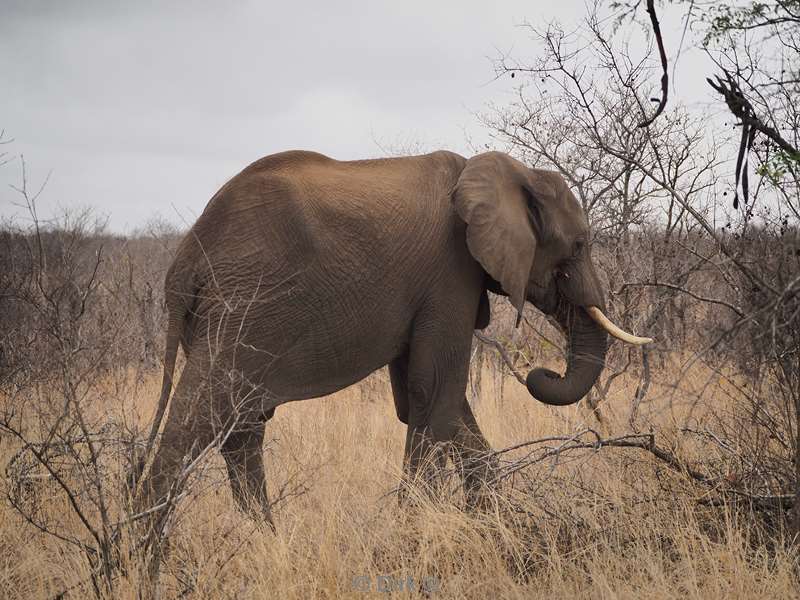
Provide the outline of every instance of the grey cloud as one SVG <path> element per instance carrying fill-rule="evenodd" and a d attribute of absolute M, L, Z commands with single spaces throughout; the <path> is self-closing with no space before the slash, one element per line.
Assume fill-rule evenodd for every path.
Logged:
<path fill-rule="evenodd" d="M 509 81 L 493 82 L 490 60 L 499 51 L 526 47 L 527 33 L 514 26 L 525 18 L 545 21 L 535 3 L 519 0 L 497 4 L 476 1 L 342 2 L 143 2 L 3 0 L 0 6 L 0 126 L 16 139 L 12 151 L 25 154 L 33 173 L 54 172 L 42 202 L 62 205 L 91 204 L 110 214 L 112 226 L 119 229 L 139 224 L 154 211 L 177 221 L 172 205 L 198 213 L 219 185 L 248 163 L 265 154 L 291 148 L 311 148 L 342 159 L 380 155 L 377 143 L 405 139 L 424 147 L 445 147 L 468 154 L 466 135 L 481 140 L 487 136 L 472 114 L 490 101 L 505 102 L 511 89 Z M 564 21 L 574 21 L 586 11 L 583 3 L 554 9 Z M 11 192 L 0 191 L 0 215 L 14 214 Z M 0 170 L 0 181 L 15 181 L 19 173 L 13 164 Z"/>

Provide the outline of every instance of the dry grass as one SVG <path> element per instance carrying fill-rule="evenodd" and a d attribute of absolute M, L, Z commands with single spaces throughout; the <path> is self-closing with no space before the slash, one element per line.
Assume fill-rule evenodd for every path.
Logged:
<path fill-rule="evenodd" d="M 287 481 L 306 484 L 307 492 L 282 502 L 276 509 L 278 537 L 267 534 L 234 508 L 220 458 L 215 455 L 183 505 L 161 582 L 163 597 L 229 598 L 383 597 L 378 588 L 409 581 L 428 585 L 436 598 L 781 598 L 798 597 L 795 556 L 754 543 L 753 533 L 724 511 L 716 510 L 717 518 L 698 508 L 690 488 L 680 495 L 680 476 L 660 468 L 642 451 L 609 449 L 574 454 L 557 463 L 550 460 L 506 483 L 495 498 L 494 511 L 468 514 L 456 502 L 425 503 L 414 509 L 400 507 L 391 491 L 399 482 L 404 436 L 385 386 L 372 382 L 366 394 L 354 387 L 329 398 L 290 404 L 280 408 L 268 426 L 267 460 L 272 494 Z M 31 528 L 3 500 L 0 508 L 0 598 L 49 598 L 90 575 L 84 556 Z M 550 409 L 533 402 L 516 382 L 506 381 L 500 396 L 496 379 L 488 371 L 483 378 L 483 391 L 475 406 L 477 418 L 493 447 L 500 448 L 557 433 L 568 434 L 596 421 L 585 407 Z M 668 431 L 693 411 L 693 418 L 701 419 L 704 405 L 691 401 L 702 391 L 704 402 L 714 404 L 708 381 L 721 390 L 725 378 L 698 366 L 675 385 L 669 370 L 663 372 L 646 407 L 647 419 Z M 158 390 L 158 373 L 139 379 L 121 374 L 96 385 L 110 417 L 149 420 Z M 625 431 L 632 381 L 620 380 L 604 408 L 610 434 Z M 62 495 L 43 493 L 42 509 L 78 533 Z M 123 598 L 137 597 L 137 569 L 120 576 L 115 596 Z M 4 463 L 15 448 L 3 440 L 0 457 Z M 70 595 L 82 598 L 86 589 L 75 588 Z"/>

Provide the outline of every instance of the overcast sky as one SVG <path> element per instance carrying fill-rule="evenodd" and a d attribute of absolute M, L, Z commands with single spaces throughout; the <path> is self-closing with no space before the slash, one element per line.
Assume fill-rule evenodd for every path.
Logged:
<path fill-rule="evenodd" d="M 554 19 L 576 25 L 587 10 L 582 0 L 556 2 L 447 0 L 267 2 L 222 1 L 0 0 L 0 128 L 14 142 L 2 148 L 13 155 L 24 155 L 32 188 L 52 173 L 40 201 L 42 214 L 51 214 L 60 206 L 91 206 L 108 216 L 112 230 L 129 232 L 157 215 L 174 223 L 192 222 L 213 194 L 230 177 L 260 156 L 288 149 L 312 149 L 339 159 L 375 157 L 405 146 L 426 150 L 445 148 L 470 156 L 472 144 L 485 142 L 488 133 L 475 116 L 489 104 L 509 101 L 515 84 L 509 77 L 494 81 L 492 59 L 509 52 L 523 59 L 538 50 L 520 24 L 526 20 L 543 25 Z M 20 160 L 0 167 L 0 217 L 20 216 L 16 195 L 7 185 L 20 182 Z M 701 86 L 703 72 L 684 62 L 682 91 L 709 96 Z M 665 28 L 673 41 L 680 35 L 678 19 L 665 16 Z"/>

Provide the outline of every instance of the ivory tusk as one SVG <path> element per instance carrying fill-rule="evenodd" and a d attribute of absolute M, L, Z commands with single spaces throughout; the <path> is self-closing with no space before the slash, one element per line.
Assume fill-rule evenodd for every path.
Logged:
<path fill-rule="evenodd" d="M 625 342 L 636 345 L 642 345 L 652 343 L 654 339 L 647 337 L 639 337 L 631 334 L 621 329 L 605 316 L 603 312 L 595 306 L 584 307 L 588 315 L 600 326 L 607 332 L 614 337 Z"/>

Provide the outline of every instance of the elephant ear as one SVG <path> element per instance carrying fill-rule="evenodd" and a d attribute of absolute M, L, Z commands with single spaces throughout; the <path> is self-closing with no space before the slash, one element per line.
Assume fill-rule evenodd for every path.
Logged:
<path fill-rule="evenodd" d="M 529 170 L 521 163 L 501 152 L 488 152 L 474 157 L 468 160 L 457 182 L 453 197 L 456 212 L 467 223 L 466 240 L 469 251 L 489 275 L 500 284 L 516 309 L 521 314 L 526 296 L 527 287 L 537 245 L 535 229 L 539 211 L 531 190 Z"/>

